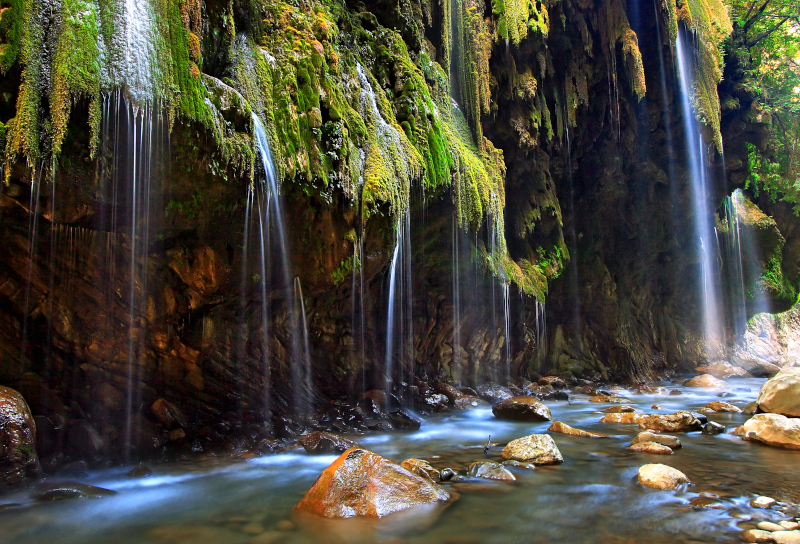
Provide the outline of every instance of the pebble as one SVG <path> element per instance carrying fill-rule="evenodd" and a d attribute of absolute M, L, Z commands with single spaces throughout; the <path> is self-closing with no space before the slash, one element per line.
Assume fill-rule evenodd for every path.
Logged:
<path fill-rule="evenodd" d="M 750 501 L 750 505 L 755 508 L 768 509 L 775 505 L 776 500 L 772 498 L 764 496 L 760 496 Z"/>

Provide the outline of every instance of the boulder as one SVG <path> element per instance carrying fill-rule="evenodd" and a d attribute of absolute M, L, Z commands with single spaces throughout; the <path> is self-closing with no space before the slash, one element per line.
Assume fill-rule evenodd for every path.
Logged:
<path fill-rule="evenodd" d="M 633 413 L 636 411 L 633 407 L 626 405 L 615 406 L 609 407 L 603 410 L 604 413 Z"/>
<path fill-rule="evenodd" d="M 501 454 L 504 460 L 514 460 L 524 462 L 529 462 L 535 465 L 546 465 L 563 463 L 563 458 L 558 448 L 550 435 L 540 434 L 534 434 L 517 439 L 510 442 L 506 445 Z"/>
<path fill-rule="evenodd" d="M 722 425 L 715 422 L 707 422 L 702 429 L 702 434 L 707 435 L 713 435 L 722 434 L 726 432 L 726 427 Z"/>
<path fill-rule="evenodd" d="M 538 384 L 544 386 L 549 385 L 556 389 L 565 389 L 567 386 L 566 382 L 560 377 L 556 376 L 547 376 L 542 378 L 538 380 Z"/>
<path fill-rule="evenodd" d="M 479 397 L 490 403 L 493 403 L 511 398 L 514 396 L 508 389 L 499 385 L 489 384 L 481 385 L 476 388 Z"/>
<path fill-rule="evenodd" d="M 428 479 L 414 474 L 397 464 L 377 454 L 358 448 L 354 448 L 346 451 L 319 475 L 316 481 L 297 506 L 298 510 L 330 518 L 346 518 L 358 516 L 380 518 L 396 512 L 417 506 L 447 501 L 450 497 L 445 489 Z"/>
<path fill-rule="evenodd" d="M 36 430 L 35 423 L 27 403 L 20 393 L 10 388 L 0 386 L 0 486 L 4 485 L 11 486 L 19 484 L 23 481 L 27 473 L 38 470 L 38 463 L 36 449 Z"/>
<path fill-rule="evenodd" d="M 720 401 L 714 401 L 707 404 L 705 407 L 716 412 L 724 412 L 739 413 L 743 411 L 736 406 L 729 403 L 724 402 Z"/>
<path fill-rule="evenodd" d="M 453 386 L 449 384 L 444 383 L 440 383 L 436 385 L 435 389 L 437 393 L 445 395 L 452 404 L 455 400 L 465 395 Z"/>
<path fill-rule="evenodd" d="M 633 451 L 640 452 L 656 454 L 669 455 L 673 455 L 673 450 L 666 446 L 653 442 L 639 442 L 631 445 L 628 449 Z"/>
<path fill-rule="evenodd" d="M 638 480 L 640 484 L 651 489 L 662 490 L 675 490 L 679 485 L 690 483 L 688 477 L 680 471 L 674 468 L 661 464 L 648 464 L 641 467 L 638 472 Z"/>
<path fill-rule="evenodd" d="M 718 361 L 705 366 L 696 367 L 696 371 L 705 374 L 709 374 L 718 378 L 739 377 L 746 377 L 750 374 L 745 369 L 725 361 Z"/>
<path fill-rule="evenodd" d="M 800 367 L 788 367 L 783 369 L 776 375 L 765 383 L 762 387 L 756 402 L 760 410 L 764 412 L 784 415 L 790 417 L 800 417 Z"/>
<path fill-rule="evenodd" d="M 703 374 L 688 380 L 682 385 L 689 387 L 696 387 L 718 389 L 726 387 L 727 383 L 717 378 L 710 374 Z"/>
<path fill-rule="evenodd" d="M 401 464 L 401 466 L 410 472 L 417 475 L 428 479 L 435 483 L 442 480 L 440 471 L 436 469 L 426 462 L 426 461 L 414 458 L 405 460 Z"/>
<path fill-rule="evenodd" d="M 468 474 L 473 477 L 503 481 L 515 481 L 516 479 L 512 473 L 501 464 L 492 462 L 485 461 L 473 463 L 469 466 Z"/>
<path fill-rule="evenodd" d="M 605 438 L 606 435 L 589 432 L 571 427 L 559 421 L 554 421 L 547 430 L 551 432 L 575 436 L 590 438 Z"/>
<path fill-rule="evenodd" d="M 800 418 L 787 418 L 781 414 L 756 414 L 742 426 L 744 440 L 757 441 L 772 446 L 800 450 Z"/>
<path fill-rule="evenodd" d="M 599 422 L 604 423 L 638 424 L 645 428 L 652 430 L 672 432 L 686 432 L 700 430 L 702 426 L 701 421 L 691 413 L 682 411 L 671 414 L 650 414 L 650 415 L 626 413 L 616 413 L 606 414 Z"/>
<path fill-rule="evenodd" d="M 551 421 L 551 414 L 549 408 L 537 399 L 529 396 L 517 396 L 499 402 L 492 407 L 493 414 L 499 419 L 504 419 L 528 421 Z"/>
<path fill-rule="evenodd" d="M 341 453 L 351 448 L 357 448 L 358 444 L 355 442 L 332 433 L 318 431 L 314 431 L 299 438 L 299 442 L 308 453 L 317 454 L 328 454 Z"/>
<path fill-rule="evenodd" d="M 645 442 L 653 442 L 670 448 L 671 449 L 677 449 L 682 447 L 680 440 L 677 437 L 669 435 L 664 435 L 647 431 L 642 431 L 631 441 L 632 445 Z"/>

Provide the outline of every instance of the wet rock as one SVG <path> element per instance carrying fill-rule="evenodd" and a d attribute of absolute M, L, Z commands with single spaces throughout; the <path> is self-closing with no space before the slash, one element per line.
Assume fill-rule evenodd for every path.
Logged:
<path fill-rule="evenodd" d="M 479 397 L 493 404 L 497 402 L 511 398 L 514 396 L 508 388 L 499 385 L 489 384 L 481 385 L 476 388 Z"/>
<path fill-rule="evenodd" d="M 630 400 L 623 397 L 614 396 L 606 395 L 597 395 L 589 399 L 590 402 L 601 403 L 616 403 L 616 404 L 628 402 Z"/>
<path fill-rule="evenodd" d="M 454 470 L 450 468 L 445 468 L 440 471 L 439 476 L 440 480 L 443 481 L 448 481 L 450 480 L 456 475 Z"/>
<path fill-rule="evenodd" d="M 742 409 L 742 413 L 746 414 L 747 415 L 754 415 L 757 411 L 758 407 L 757 403 L 754 401 L 749 403 Z"/>
<path fill-rule="evenodd" d="M 161 398 L 153 403 L 150 408 L 152 413 L 156 418 L 167 430 L 171 430 L 177 427 L 186 428 L 187 424 L 186 418 L 180 410 L 173 404 Z"/>
<path fill-rule="evenodd" d="M 647 442 L 640 442 L 632 444 L 628 449 L 632 451 L 655 454 L 672 455 L 673 451 L 671 448 L 655 442 L 645 441 Z"/>
<path fill-rule="evenodd" d="M 68 430 L 68 442 L 71 448 L 77 451 L 89 461 L 93 461 L 99 458 L 107 446 L 100 434 L 91 424 L 84 420 L 75 420 L 70 423 Z"/>
<path fill-rule="evenodd" d="M 546 376 L 538 380 L 538 384 L 544 386 L 549 385 L 556 389 L 565 389 L 567 386 L 566 382 L 560 377 L 556 376 Z"/>
<path fill-rule="evenodd" d="M 742 532 L 740 535 L 740 539 L 744 542 L 748 543 L 767 544 L 775 544 L 775 541 L 770 532 L 756 529 L 750 529 Z"/>
<path fill-rule="evenodd" d="M 743 411 L 736 406 L 729 403 L 724 402 L 720 401 L 714 401 L 707 404 L 705 407 L 716 412 L 724 412 L 739 413 Z"/>
<path fill-rule="evenodd" d="M 280 443 L 272 439 L 264 438 L 257 442 L 255 449 L 258 453 L 264 454 L 273 453 L 279 449 Z"/>
<path fill-rule="evenodd" d="M 149 476 L 152 474 L 152 470 L 148 467 L 144 465 L 139 466 L 134 468 L 127 472 L 126 476 L 130 478 L 141 478 Z"/>
<path fill-rule="evenodd" d="M 681 390 L 677 389 L 672 389 L 669 393 L 669 395 L 674 396 L 679 396 L 683 394 Z"/>
<path fill-rule="evenodd" d="M 473 477 L 503 481 L 517 481 L 513 474 L 506 469 L 502 464 L 485 461 L 473 463 L 469 466 L 468 474 Z"/>
<path fill-rule="evenodd" d="M 708 422 L 703 426 L 702 430 L 702 434 L 707 435 L 713 435 L 722 434 L 726 432 L 726 427 L 720 424 L 713 422 Z"/>
<path fill-rule="evenodd" d="M 665 409 L 663 407 L 657 404 L 653 404 L 651 407 L 651 409 L 661 410 Z"/>
<path fill-rule="evenodd" d="M 31 497 L 36 500 L 41 502 L 74 499 L 81 499 L 98 498 L 106 496 L 117 495 L 115 491 L 75 482 L 63 482 L 59 483 L 51 483 L 39 486 L 31 493 Z"/>
<path fill-rule="evenodd" d="M 573 394 L 581 394 L 586 395 L 593 396 L 597 395 L 597 389 L 591 385 L 583 385 L 572 390 Z"/>
<path fill-rule="evenodd" d="M 462 387 L 458 390 L 465 395 L 475 397 L 480 397 L 480 396 L 476 390 L 470 387 Z"/>
<path fill-rule="evenodd" d="M 688 477 L 683 473 L 675 468 L 660 464 L 648 464 L 641 467 L 638 472 L 638 481 L 643 486 L 658 490 L 675 490 L 679 485 L 690 483 Z"/>
<path fill-rule="evenodd" d="M 696 387 L 716 389 L 727 387 L 727 383 L 717 378 L 710 374 L 703 374 L 688 380 L 683 383 L 684 386 L 691 387 Z"/>
<path fill-rule="evenodd" d="M 168 437 L 169 442 L 175 442 L 186 438 L 186 432 L 181 428 L 177 428 L 169 432 Z"/>
<path fill-rule="evenodd" d="M 756 402 L 760 410 L 769 413 L 781 414 L 790 417 L 800 417 L 800 367 L 788 367 L 783 369 L 775 376 L 767 381 L 762 387 Z"/>
<path fill-rule="evenodd" d="M 476 397 L 464 395 L 454 401 L 454 408 L 463 410 L 479 406 L 486 403 L 480 399 Z"/>
<path fill-rule="evenodd" d="M 800 530 L 800 523 L 793 521 L 786 520 L 784 521 L 780 521 L 779 524 L 783 530 L 791 531 L 795 531 Z"/>
<path fill-rule="evenodd" d="M 37 471 L 38 465 L 36 450 L 36 431 L 35 422 L 25 400 L 19 392 L 10 388 L 0 386 L 0 485 L 12 486 L 20 484 L 24 479 L 27 473 Z"/>
<path fill-rule="evenodd" d="M 600 422 L 605 423 L 617 423 L 638 424 L 648 429 L 652 430 L 672 432 L 687 432 L 700 430 L 702 425 L 699 419 L 689 412 L 682 411 L 672 414 L 652 414 L 648 415 L 634 414 L 608 414 L 603 417 Z"/>
<path fill-rule="evenodd" d="M 569 395 L 566 391 L 562 390 L 556 390 L 548 392 L 536 396 L 541 400 L 552 400 L 550 401 L 562 400 L 569 401 Z"/>
<path fill-rule="evenodd" d="M 655 433 L 648 431 L 642 431 L 632 440 L 632 444 L 647 442 L 653 442 L 670 448 L 671 449 L 677 449 L 682 447 L 680 440 L 674 436 Z"/>
<path fill-rule="evenodd" d="M 642 414 L 631 413 L 610 413 L 605 415 L 601 418 L 600 423 L 610 423 L 633 424 L 639 424 L 646 416 Z"/>
<path fill-rule="evenodd" d="M 738 366 L 735 366 L 726 361 L 718 361 L 705 366 L 696 367 L 696 371 L 705 374 L 709 374 L 717 378 L 740 377 L 747 377 L 749 374 L 745 369 Z"/>
<path fill-rule="evenodd" d="M 788 449 L 800 449 L 800 419 L 796 418 L 788 418 L 782 415 L 776 414 L 756 414 L 742 426 L 744 440 L 758 441 L 771 446 L 787 448 Z"/>
<path fill-rule="evenodd" d="M 390 413 L 388 417 L 395 429 L 404 430 L 419 430 L 421 426 L 421 421 L 415 417 L 406 409 L 400 409 Z"/>
<path fill-rule="evenodd" d="M 452 385 L 445 383 L 440 383 L 436 385 L 435 389 L 437 393 L 445 395 L 451 403 L 454 403 L 456 399 L 457 399 L 465 395 L 462 393 Z"/>
<path fill-rule="evenodd" d="M 567 435 L 591 438 L 605 438 L 606 435 L 588 432 L 586 431 L 574 428 L 559 421 L 554 421 L 547 430 L 550 432 L 554 432 Z"/>
<path fill-rule="evenodd" d="M 609 407 L 603 410 L 604 413 L 632 413 L 636 412 L 635 408 L 627 405 L 621 405 L 619 406 L 615 406 Z"/>
<path fill-rule="evenodd" d="M 442 394 L 433 394 L 425 397 L 422 402 L 424 409 L 433 412 L 443 412 L 449 410 L 449 402 L 447 397 Z"/>
<path fill-rule="evenodd" d="M 533 463 L 521 462 L 513 459 L 511 460 L 506 460 L 501 463 L 505 466 L 509 466 L 522 469 L 533 470 L 537 467 Z"/>
<path fill-rule="evenodd" d="M 768 509 L 775 505 L 777 501 L 771 497 L 763 496 L 759 496 L 750 501 L 750 505 L 755 508 L 764 509 Z"/>
<path fill-rule="evenodd" d="M 371 398 L 362 398 L 357 405 L 357 409 L 365 418 L 370 419 L 380 418 L 384 415 L 378 402 Z"/>
<path fill-rule="evenodd" d="M 434 482 L 442 481 L 441 472 L 430 465 L 426 461 L 414 458 L 405 460 L 401 464 L 401 466 L 413 474 L 426 478 Z"/>
<path fill-rule="evenodd" d="M 800 544 L 800 531 L 777 531 L 770 534 L 774 540 L 776 544 Z"/>
<path fill-rule="evenodd" d="M 352 448 L 358 448 L 358 443 L 332 433 L 318 431 L 314 431 L 300 437 L 299 440 L 306 452 L 314 454 L 326 454 L 341 453 Z"/>
<path fill-rule="evenodd" d="M 425 478 L 415 475 L 399 465 L 374 453 L 361 449 L 355 448 L 346 451 L 333 463 L 323 471 L 311 488 L 296 507 L 298 510 L 331 518 L 347 518 L 357 516 L 375 517 L 379 518 L 404 509 L 449 500 L 449 494 L 440 486 Z"/>
<path fill-rule="evenodd" d="M 563 463 L 563 458 L 558 448 L 550 435 L 540 434 L 534 434 L 510 441 L 502 451 L 501 456 L 506 460 L 514 460 L 524 462 L 529 462 L 535 465 L 546 465 Z"/>
<path fill-rule="evenodd" d="M 770 532 L 779 531 L 783 531 L 786 529 L 778 524 L 766 521 L 762 521 L 756 524 L 757 529 Z"/>
<path fill-rule="evenodd" d="M 551 414 L 549 408 L 537 399 L 529 396 L 517 396 L 500 402 L 492 406 L 492 411 L 495 417 L 499 419 L 504 419 L 528 421 L 551 421 Z"/>
<path fill-rule="evenodd" d="M 370 399 L 376 402 L 381 409 L 382 410 L 386 410 L 387 404 L 387 396 L 385 391 L 376 389 L 365 391 L 360 400 L 366 399 Z"/>

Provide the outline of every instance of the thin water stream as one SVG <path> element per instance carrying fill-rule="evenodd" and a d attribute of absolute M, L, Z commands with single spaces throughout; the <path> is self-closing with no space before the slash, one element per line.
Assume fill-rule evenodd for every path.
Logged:
<path fill-rule="evenodd" d="M 35 503 L 23 492 L 1 498 L 0 503 L 21 503 L 18 507 L 0 510 L 0 531 L 6 543 L 133 543 L 202 544 L 370 542 L 421 544 L 443 543 L 633 542 L 668 543 L 689 541 L 731 542 L 737 539 L 742 519 L 786 519 L 780 512 L 751 509 L 747 502 L 757 493 L 796 503 L 800 500 L 800 453 L 746 442 L 730 434 L 707 436 L 698 432 L 679 435 L 684 446 L 669 457 L 628 451 L 626 447 L 640 429 L 632 425 L 600 424 L 600 410 L 609 405 L 589 402 L 586 396 L 576 395 L 569 401 L 548 402 L 555 420 L 610 436 L 600 440 L 552 434 L 566 463 L 532 470 L 511 469 L 518 480 L 512 484 L 472 478 L 444 485 L 459 498 L 447 506 L 413 512 L 411 517 L 388 517 L 379 521 L 298 518 L 292 510 L 322 470 L 336 458 L 293 452 L 237 461 L 206 455 L 175 464 L 152 465 L 153 475 L 137 480 L 125 476 L 129 466 L 93 472 L 80 482 L 115 490 L 119 494 L 98 499 Z M 364 447 L 399 462 L 410 457 L 425 458 L 437 468 L 451 467 L 463 474 L 472 461 L 499 460 L 503 443 L 526 434 L 545 432 L 550 423 L 501 422 L 494 418 L 488 406 L 427 419 L 419 431 L 406 433 L 377 433 L 354 437 Z M 644 413 L 665 413 L 685 409 L 695 410 L 718 398 L 719 391 L 680 387 L 683 395 L 653 394 L 638 395 L 626 390 L 613 391 Z M 646 463 L 665 463 L 686 473 L 694 484 L 676 492 L 651 491 L 636 482 L 637 468 Z M 763 379 L 731 379 L 727 401 L 742 406 L 756 397 Z M 749 417 L 742 414 L 711 414 L 708 418 L 734 428 Z M 711 508 L 690 505 L 702 492 L 719 496 Z M 483 446 L 490 434 L 495 444 L 484 457 Z M 649 408 L 657 402 L 664 410 Z"/>

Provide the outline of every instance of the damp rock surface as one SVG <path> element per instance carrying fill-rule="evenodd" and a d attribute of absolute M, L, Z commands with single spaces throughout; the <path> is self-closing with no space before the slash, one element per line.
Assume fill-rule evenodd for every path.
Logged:
<path fill-rule="evenodd" d="M 640 484 L 651 489 L 662 490 L 675 490 L 679 485 L 690 483 L 690 481 L 684 473 L 672 467 L 661 464 L 648 464 L 641 467 L 638 472 L 638 480 Z"/>
<path fill-rule="evenodd" d="M 326 454 L 341 453 L 349 449 L 359 447 L 356 442 L 332 433 L 318 431 L 314 431 L 300 437 L 299 442 L 308 453 L 319 454 Z"/>
<path fill-rule="evenodd" d="M 555 442 L 550 435 L 542 434 L 534 434 L 510 441 L 502 451 L 502 457 L 506 460 L 513 460 L 523 462 L 529 462 L 535 465 L 550 465 L 563 463 L 564 459 Z"/>
<path fill-rule="evenodd" d="M 28 472 L 33 471 L 37 468 L 38 462 L 36 448 L 36 430 L 35 423 L 30 410 L 23 396 L 17 391 L 8 387 L 0 386 L 0 486 L 15 486 L 23 482 Z"/>
<path fill-rule="evenodd" d="M 549 408 L 536 398 L 529 396 L 517 396 L 499 402 L 492 406 L 492 413 L 499 419 L 530 421 L 550 421 L 552 417 Z"/>
<path fill-rule="evenodd" d="M 568 435 L 589 438 L 604 438 L 607 436 L 602 434 L 589 432 L 580 429 L 574 428 L 566 424 L 559 421 L 554 421 L 547 430 L 551 432 Z"/>
<path fill-rule="evenodd" d="M 761 442 L 767 445 L 795 450 L 800 450 L 800 418 L 787 418 L 781 414 L 756 414 L 742 426 L 742 435 L 745 440 Z"/>

